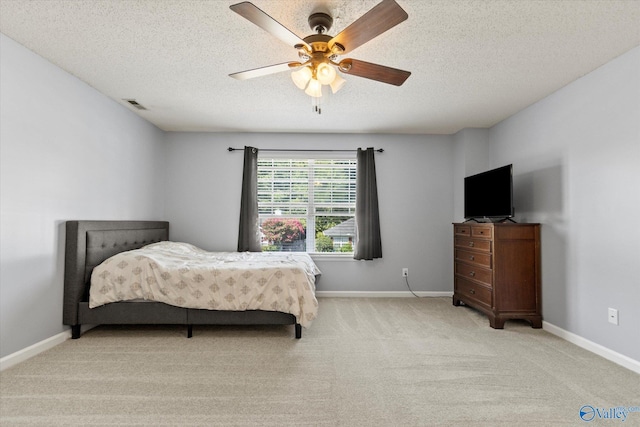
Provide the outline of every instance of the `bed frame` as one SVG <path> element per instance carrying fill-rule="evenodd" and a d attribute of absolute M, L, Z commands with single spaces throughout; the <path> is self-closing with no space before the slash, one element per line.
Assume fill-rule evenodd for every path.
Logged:
<path fill-rule="evenodd" d="M 301 338 L 301 325 L 296 322 L 295 316 L 289 313 L 262 310 L 230 311 L 181 308 L 158 302 L 118 302 L 91 309 L 88 305 L 88 294 L 92 269 L 108 258 L 118 253 L 139 248 L 145 245 L 169 239 L 169 223 L 162 221 L 66 221 L 65 270 L 64 281 L 63 324 L 71 326 L 73 340 L 81 336 L 81 325 L 120 324 L 148 324 L 183 325 L 187 326 L 187 337 L 191 339 L 194 325 L 295 325 L 295 338 Z"/>

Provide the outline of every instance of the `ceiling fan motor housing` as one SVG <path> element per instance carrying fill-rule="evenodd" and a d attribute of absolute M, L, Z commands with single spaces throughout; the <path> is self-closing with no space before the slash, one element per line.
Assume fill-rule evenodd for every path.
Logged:
<path fill-rule="evenodd" d="M 307 44 L 311 46 L 313 51 L 319 51 L 323 52 L 328 50 L 328 43 L 332 38 L 331 36 L 323 34 L 314 34 L 309 36 L 308 36 L 303 39 Z"/>

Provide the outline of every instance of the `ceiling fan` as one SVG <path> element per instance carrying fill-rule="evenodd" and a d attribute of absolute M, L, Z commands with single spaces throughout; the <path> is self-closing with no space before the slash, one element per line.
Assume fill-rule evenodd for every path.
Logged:
<path fill-rule="evenodd" d="M 311 14 L 307 20 L 314 33 L 302 39 L 250 2 L 244 2 L 229 6 L 232 10 L 274 36 L 297 49 L 300 61 L 282 63 L 230 74 L 234 79 L 243 80 L 291 70 L 294 83 L 307 94 L 312 97 L 312 106 L 315 112 L 321 113 L 320 100 L 322 96 L 322 86 L 329 86 L 335 94 L 346 82 L 337 72 L 348 74 L 398 86 L 402 85 L 411 73 L 406 71 L 350 58 L 338 60 L 339 56 L 346 54 L 407 19 L 408 15 L 395 0 L 383 0 L 333 38 L 326 33 L 333 25 L 333 18 L 327 13 L 319 12 Z"/>

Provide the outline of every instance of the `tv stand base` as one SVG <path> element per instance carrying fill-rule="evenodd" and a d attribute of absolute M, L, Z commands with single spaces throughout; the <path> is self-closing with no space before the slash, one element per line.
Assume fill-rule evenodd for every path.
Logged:
<path fill-rule="evenodd" d="M 507 222 L 518 223 L 514 219 L 510 217 L 498 218 L 490 218 L 484 217 L 486 218 L 469 218 L 464 221 L 463 224 L 469 222 L 474 222 L 482 224 L 485 223 L 503 223 Z"/>

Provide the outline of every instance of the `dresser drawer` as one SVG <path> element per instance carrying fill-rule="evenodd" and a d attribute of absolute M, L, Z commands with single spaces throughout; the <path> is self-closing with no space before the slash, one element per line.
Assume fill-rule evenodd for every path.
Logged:
<path fill-rule="evenodd" d="M 492 236 L 492 229 L 491 225 L 475 225 L 471 227 L 471 237 L 480 238 L 491 238 Z"/>
<path fill-rule="evenodd" d="M 492 271 L 487 269 L 467 264 L 456 262 L 455 265 L 455 274 L 461 276 L 465 278 L 474 280 L 485 284 L 491 288 L 492 282 Z"/>
<path fill-rule="evenodd" d="M 456 235 L 467 236 L 471 236 L 471 227 L 468 225 L 455 225 L 454 228 L 454 234 Z"/>
<path fill-rule="evenodd" d="M 486 305 L 486 306 L 491 307 L 492 303 L 491 298 L 491 289 L 479 284 L 477 284 L 460 277 L 455 277 L 455 290 L 459 297 L 472 299 Z"/>
<path fill-rule="evenodd" d="M 490 269 L 492 268 L 491 255 L 490 253 L 477 252 L 459 249 L 455 248 L 455 260 L 478 265 L 483 266 Z"/>
<path fill-rule="evenodd" d="M 455 237 L 455 246 L 463 248 L 472 248 L 480 251 L 491 252 L 491 240 L 487 240 L 475 239 L 463 237 Z"/>

